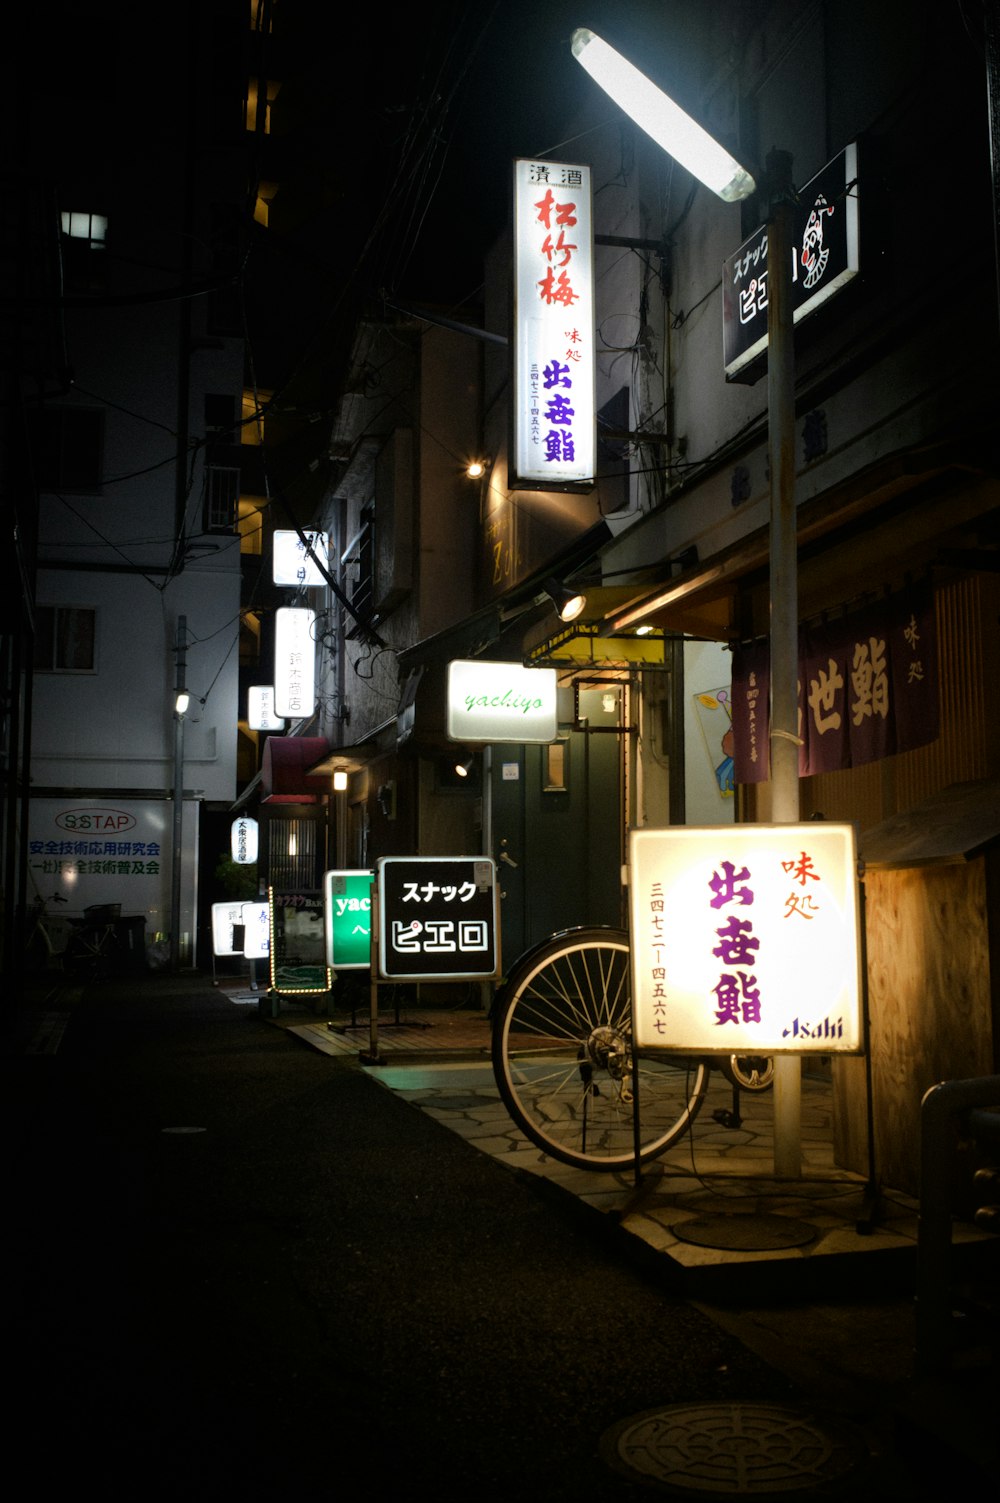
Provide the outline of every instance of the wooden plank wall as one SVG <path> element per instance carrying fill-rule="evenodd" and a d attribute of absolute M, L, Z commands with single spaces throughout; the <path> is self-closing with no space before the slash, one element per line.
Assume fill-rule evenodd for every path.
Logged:
<path fill-rule="evenodd" d="M 885 1185 L 916 1196 L 919 1188 L 920 1104 L 927 1089 L 941 1080 L 972 1078 L 998 1071 L 998 1040 L 994 1023 L 998 977 L 990 952 L 987 893 L 989 856 L 981 856 L 969 862 L 866 874 L 865 884 L 870 1030 L 875 1129 L 876 1173 Z M 863 1061 L 843 1059 L 834 1070 L 835 1161 L 859 1172 L 867 1172 Z"/>

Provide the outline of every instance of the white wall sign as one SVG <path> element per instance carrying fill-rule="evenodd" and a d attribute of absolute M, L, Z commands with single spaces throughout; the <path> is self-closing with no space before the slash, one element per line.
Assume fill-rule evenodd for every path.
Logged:
<path fill-rule="evenodd" d="M 593 276 L 593 233 L 590 167 L 518 159 L 514 165 L 514 454 L 508 482 L 513 486 L 591 487 L 595 472 L 595 332 Z"/>
<path fill-rule="evenodd" d="M 270 685 L 248 686 L 248 722 L 250 729 L 269 732 L 283 730 L 286 724 L 285 720 L 276 714 L 274 707 L 274 687 Z"/>
<path fill-rule="evenodd" d="M 326 580 L 316 560 L 328 570 L 328 534 L 320 531 L 304 530 L 302 536 L 294 530 L 275 530 L 273 537 L 273 583 L 283 586 L 305 587 L 324 586 Z M 308 540 L 313 556 L 307 550 L 303 538 Z"/>
<path fill-rule="evenodd" d="M 231 829 L 231 850 L 232 860 L 238 864 L 255 864 L 258 858 L 258 825 L 255 819 L 247 817 L 239 817 L 233 821 Z"/>
<path fill-rule="evenodd" d="M 147 939 L 170 932 L 172 913 L 172 803 L 165 799 L 95 798 L 79 792 L 58 798 L 34 797 L 30 801 L 28 853 L 29 890 L 50 899 L 55 892 L 67 902 L 57 910 L 68 917 L 80 917 L 88 905 L 120 902 L 122 918 L 144 916 Z M 181 934 L 195 935 L 199 825 L 198 802 L 187 799 L 183 805 L 181 853 Z"/>
<path fill-rule="evenodd" d="M 455 660 L 449 663 L 447 733 L 450 739 L 461 742 L 486 742 L 547 743 L 556 739 L 558 726 L 557 709 L 556 670 L 549 668 L 524 668 L 521 664 L 475 660 Z"/>
<path fill-rule="evenodd" d="M 275 612 L 275 652 L 274 675 L 275 709 L 279 716 L 295 719 L 311 715 L 315 707 L 315 643 L 313 635 L 315 612 L 304 608 L 281 608 Z"/>
<path fill-rule="evenodd" d="M 857 1052 L 862 1048 L 858 885 L 854 826 L 824 823 L 636 830 L 630 836 L 630 901 L 634 1030 L 638 1046 L 696 1053 L 812 1053 Z"/>

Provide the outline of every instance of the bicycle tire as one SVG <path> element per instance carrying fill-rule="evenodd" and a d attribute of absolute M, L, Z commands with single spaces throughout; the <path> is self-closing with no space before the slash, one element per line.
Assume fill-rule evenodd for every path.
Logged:
<path fill-rule="evenodd" d="M 560 932 L 519 959 L 495 1001 L 492 1046 L 493 1069 L 498 1089 L 509 1113 L 526 1137 L 555 1160 L 577 1167 L 618 1172 L 635 1162 L 629 955 L 628 936 L 611 928 L 580 928 Z M 645 1162 L 661 1154 L 689 1128 L 702 1104 L 710 1072 L 704 1060 L 643 1054 L 639 1061 L 640 1162 Z"/>

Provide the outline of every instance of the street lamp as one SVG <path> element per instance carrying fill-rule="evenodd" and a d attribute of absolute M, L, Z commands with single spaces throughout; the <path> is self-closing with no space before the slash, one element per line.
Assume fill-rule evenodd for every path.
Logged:
<path fill-rule="evenodd" d="M 756 190 L 755 178 L 730 153 L 638 69 L 588 28 L 577 28 L 571 38 L 571 50 L 579 63 L 632 120 L 677 161 L 726 202 L 745 199 Z"/>
<path fill-rule="evenodd" d="M 797 678 L 797 539 L 794 486 L 794 359 L 791 260 L 791 159 L 786 153 L 772 152 L 768 158 L 768 439 L 770 478 L 770 536 L 771 816 L 774 823 L 796 823 L 799 817 Z M 754 177 L 674 102 L 636 68 L 593 33 L 581 27 L 570 40 L 574 56 L 609 96 L 657 143 L 725 202 L 746 198 L 757 186 Z M 801 1069 L 798 1055 L 775 1057 L 775 1171 L 787 1177 L 801 1176 Z"/>

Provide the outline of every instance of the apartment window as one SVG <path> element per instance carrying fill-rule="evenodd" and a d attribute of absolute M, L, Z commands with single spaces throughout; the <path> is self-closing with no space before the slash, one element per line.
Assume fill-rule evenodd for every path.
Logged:
<path fill-rule="evenodd" d="M 34 645 L 34 669 L 39 672 L 79 673 L 95 672 L 96 611 L 90 607 L 37 605 L 35 610 L 36 630 Z"/>
<path fill-rule="evenodd" d="M 370 504 L 363 509 L 360 519 L 360 527 L 355 546 L 351 551 L 357 558 L 358 577 L 352 591 L 352 604 L 362 617 L 370 615 L 374 594 L 375 553 L 375 519 L 374 506 Z"/>
<path fill-rule="evenodd" d="M 249 78 L 245 108 L 245 124 L 247 131 L 254 132 L 260 129 L 263 134 L 271 134 L 271 108 L 280 88 L 280 84 L 269 80 L 265 84 L 263 102 L 261 96 L 261 82 L 259 78 Z M 264 113 L 261 120 L 260 113 L 262 101 Z"/>
<path fill-rule="evenodd" d="M 64 210 L 61 214 L 61 245 L 64 288 L 70 292 L 89 292 L 103 290 L 106 285 L 106 246 L 108 221 L 106 216 L 88 211 L 74 211 Z"/>
<path fill-rule="evenodd" d="M 204 422 L 206 438 L 232 444 L 240 442 L 237 431 L 236 400 L 231 394 L 207 393 L 204 398 Z"/>
<path fill-rule="evenodd" d="M 40 490 L 96 492 L 102 489 L 104 414 L 101 409 L 67 405 L 46 408 L 29 414 L 29 429 L 36 482 Z"/>
<path fill-rule="evenodd" d="M 224 532 L 231 533 L 235 530 L 240 489 L 241 472 L 239 468 L 208 464 L 206 468 L 204 527 L 205 532 Z"/>
<path fill-rule="evenodd" d="M 107 217 L 87 211 L 63 211 L 61 215 L 61 231 L 68 239 L 85 243 L 92 249 L 104 250 L 107 234 Z"/>

